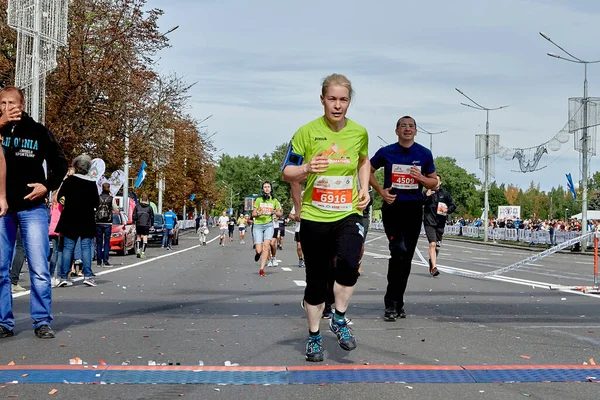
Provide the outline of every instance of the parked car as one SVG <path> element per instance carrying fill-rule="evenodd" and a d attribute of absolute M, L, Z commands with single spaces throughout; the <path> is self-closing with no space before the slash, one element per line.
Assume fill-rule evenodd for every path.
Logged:
<path fill-rule="evenodd" d="M 164 215 L 160 214 L 155 214 L 154 219 L 154 226 L 150 228 L 150 231 L 148 237 L 148 243 L 162 243 L 163 234 L 164 230 Z M 178 245 L 179 235 L 179 225 L 180 224 L 176 223 L 174 229 L 172 243 L 174 245 Z"/>
<path fill-rule="evenodd" d="M 123 255 L 126 255 L 135 251 L 135 234 L 136 236 L 135 228 L 132 222 L 128 220 L 126 215 L 122 212 L 113 212 L 112 230 L 110 242 L 110 250 Z"/>
<path fill-rule="evenodd" d="M 150 228 L 148 239 L 148 243 L 162 243 L 163 236 L 164 232 L 164 219 L 163 215 L 159 214 L 154 214 L 154 226 Z"/>

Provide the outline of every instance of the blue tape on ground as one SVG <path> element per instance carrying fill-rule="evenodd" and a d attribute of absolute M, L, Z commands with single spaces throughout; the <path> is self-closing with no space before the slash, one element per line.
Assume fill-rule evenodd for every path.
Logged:
<path fill-rule="evenodd" d="M 108 370 L 103 376 L 103 381 L 109 384 L 211 384 L 244 385 L 283 384 L 288 384 L 287 371 L 198 371 L 196 372 L 188 370 L 179 371 L 155 370 Z"/>
<path fill-rule="evenodd" d="M 0 371 L 0 382 L 10 382 L 17 381 L 21 384 L 28 383 L 33 383 L 37 384 L 46 383 L 64 383 L 65 381 L 71 383 L 96 383 L 101 381 L 104 371 L 103 369 L 99 370 L 94 369 L 86 370 L 27 370 L 4 370 Z M 28 376 L 22 376 L 26 374 Z"/>
<path fill-rule="evenodd" d="M 103 382 L 109 384 L 204 384 L 249 385 L 303 384 L 370 383 L 402 382 L 411 383 L 481 383 L 512 382 L 586 382 L 591 377 L 600 378 L 600 368 L 573 368 L 477 369 L 413 369 L 390 369 L 380 368 L 351 370 L 347 369 L 327 369 L 256 371 L 225 370 L 213 371 L 132 369 L 132 370 L 103 368 L 92 369 L 14 369 L 0 370 L 0 382 L 11 382 L 16 381 L 20 384 L 65 383 L 81 383 L 86 384 Z"/>
<path fill-rule="evenodd" d="M 600 368 L 598 369 L 525 369 L 503 370 L 468 370 L 477 383 L 512 382 L 585 382 L 587 377 L 600 377 Z"/>
<path fill-rule="evenodd" d="M 396 382 L 429 383 L 473 383 L 475 382 L 469 373 L 464 370 L 409 370 L 361 369 L 359 370 L 318 370 L 298 371 L 294 370 L 290 371 L 290 383 L 295 384 L 309 384 L 359 382 L 375 383 Z"/>

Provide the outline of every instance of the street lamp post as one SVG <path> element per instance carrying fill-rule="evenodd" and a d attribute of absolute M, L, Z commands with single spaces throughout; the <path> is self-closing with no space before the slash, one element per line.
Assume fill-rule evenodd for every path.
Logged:
<path fill-rule="evenodd" d="M 230 213 L 233 213 L 232 201 L 233 199 L 233 191 L 231 186 L 227 184 L 223 181 L 220 182 L 224 185 L 228 190 L 229 188 L 230 194 L 230 208 L 229 206 Z M 236 194 L 239 195 L 239 193 Z"/>
<path fill-rule="evenodd" d="M 568 208 L 565 208 L 565 222 L 569 221 L 568 220 Z"/>
<path fill-rule="evenodd" d="M 564 57 L 554 53 L 547 53 L 548 56 L 570 62 L 584 65 L 584 93 L 582 101 L 583 105 L 583 116 L 582 139 L 581 147 L 582 157 L 582 166 L 581 164 L 582 179 L 582 236 L 587 233 L 588 189 L 588 172 L 589 168 L 588 151 L 589 146 L 588 125 L 588 104 L 589 100 L 588 95 L 587 66 L 590 64 L 600 63 L 600 60 L 592 61 L 586 61 L 576 57 L 553 41 L 544 32 L 538 32 L 541 36 L 565 53 L 569 57 Z M 587 247 L 587 240 L 582 241 L 582 251 L 585 251 Z"/>
<path fill-rule="evenodd" d="M 435 135 L 445 133 L 448 131 L 446 130 L 445 130 L 437 132 L 430 132 L 420 126 L 418 126 L 417 125 L 418 131 L 423 132 L 429 135 L 430 137 L 430 146 L 429 148 L 432 153 L 432 141 L 433 135 Z"/>
<path fill-rule="evenodd" d="M 129 187 L 128 183 L 129 175 L 129 151 L 130 143 L 129 130 L 125 134 L 124 165 L 123 170 L 125 177 L 124 176 L 123 193 L 123 207 L 124 213 L 128 216 L 129 207 L 129 203 L 128 199 L 129 195 Z M 180 25 L 176 25 L 171 28 L 167 31 L 159 36 L 159 38 L 167 35 L 178 29 Z"/>
<path fill-rule="evenodd" d="M 489 156 L 490 158 L 489 149 L 489 112 L 502 109 L 508 107 L 508 105 L 506 105 L 494 108 L 490 108 L 482 106 L 457 88 L 454 89 L 458 92 L 474 104 L 474 105 L 463 103 L 461 105 L 481 111 L 486 111 L 486 122 L 485 145 L 484 168 L 484 238 L 484 242 L 488 242 L 488 224 L 489 202 L 489 190 L 488 186 L 489 176 Z"/>

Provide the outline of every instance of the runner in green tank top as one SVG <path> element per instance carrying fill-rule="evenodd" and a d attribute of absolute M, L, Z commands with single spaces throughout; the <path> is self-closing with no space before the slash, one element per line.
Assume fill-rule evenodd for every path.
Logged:
<path fill-rule="evenodd" d="M 271 241 L 274 232 L 273 225 L 273 215 L 282 216 L 282 211 L 281 206 L 278 200 L 272 197 L 272 186 L 270 182 L 264 182 L 262 188 L 261 196 L 256 199 L 254 203 L 252 214 L 254 218 L 253 231 L 255 254 L 255 263 L 260 259 L 261 263 L 259 271 L 259 275 L 263 277 L 266 276 L 264 269 L 270 253 Z"/>
<path fill-rule="evenodd" d="M 304 297 L 304 304 L 309 327 L 309 336 L 306 346 L 306 360 L 316 362 L 323 361 L 323 349 L 319 326 L 327 294 L 327 282 L 330 272 L 334 275 L 335 313 L 330 322 L 330 328 L 336 335 L 341 348 L 350 352 L 357 346 L 352 330 L 346 322 L 345 315 L 359 275 L 358 268 L 364 234 L 361 217 L 362 211 L 369 203 L 368 184 L 370 169 L 368 154 L 368 134 L 365 128 L 345 117 L 353 92 L 350 81 L 344 75 L 334 74 L 326 77 L 322 84 L 321 102 L 324 107 L 324 116 L 301 127 L 293 137 L 283 167 L 283 178 L 291 184 L 294 207 L 302 222 L 300 239 L 306 268 L 306 287 Z M 302 182 L 307 182 L 304 195 L 300 195 Z M 357 191 L 357 171 L 362 190 Z"/>

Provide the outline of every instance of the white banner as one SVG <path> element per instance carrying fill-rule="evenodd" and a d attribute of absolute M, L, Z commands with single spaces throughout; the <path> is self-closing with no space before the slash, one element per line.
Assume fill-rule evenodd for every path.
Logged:
<path fill-rule="evenodd" d="M 520 206 L 499 206 L 498 209 L 498 219 L 509 219 L 513 220 L 520 219 Z"/>

